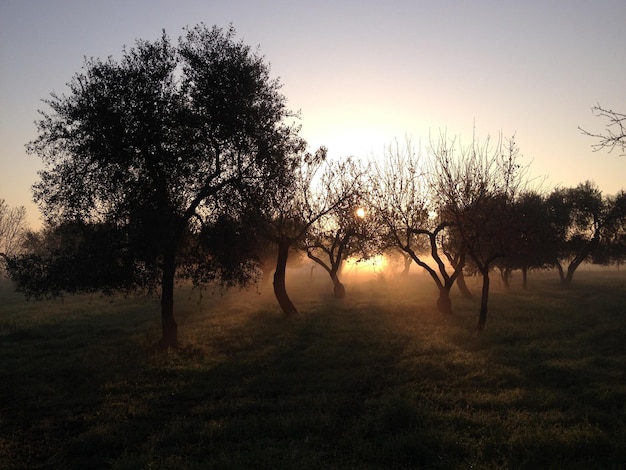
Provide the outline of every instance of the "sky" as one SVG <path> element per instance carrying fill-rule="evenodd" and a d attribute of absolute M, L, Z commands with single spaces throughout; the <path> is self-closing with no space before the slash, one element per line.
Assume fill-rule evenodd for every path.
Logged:
<path fill-rule="evenodd" d="M 32 228 L 40 226 L 40 210 L 33 204 L 31 188 L 43 166 L 37 156 L 26 154 L 24 145 L 37 137 L 35 122 L 51 92 L 63 93 L 74 74 L 80 71 L 86 57 L 120 57 L 123 45 L 132 46 L 136 39 L 156 40 L 164 29 L 173 40 L 182 35 L 184 27 L 203 23 L 227 28 L 232 22 L 240 39 L 259 50 L 271 65 L 272 76 L 280 78 L 290 109 L 301 112 L 302 135 L 313 149 L 326 145 L 331 157 L 376 158 L 392 143 L 410 137 L 415 146 L 427 147 L 430 136 L 437 137 L 443 131 L 468 143 L 474 131 L 479 138 L 513 135 L 533 177 L 546 178 L 544 185 L 573 187 L 587 180 L 594 181 L 606 195 L 626 188 L 626 156 L 592 149 L 593 139 L 582 134 L 578 126 L 593 132 L 603 132 L 606 122 L 592 115 L 591 108 L 597 104 L 626 113 L 626 2 L 622 0 L 528 0 L 521 2 L 486 0 L 291 1 L 273 0 L 0 0 L 0 197 L 10 206 L 25 206 Z"/>

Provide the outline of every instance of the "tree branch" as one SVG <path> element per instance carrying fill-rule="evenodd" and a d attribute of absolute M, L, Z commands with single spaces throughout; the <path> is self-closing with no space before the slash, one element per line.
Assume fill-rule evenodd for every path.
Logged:
<path fill-rule="evenodd" d="M 606 133 L 603 134 L 590 132 L 580 127 L 577 128 L 585 135 L 595 138 L 599 141 L 591 146 L 594 152 L 607 148 L 610 154 L 616 147 L 622 150 L 621 156 L 626 156 L 626 114 L 619 113 L 612 110 L 604 108 L 598 104 L 592 108 L 593 114 L 597 117 L 608 119 L 606 126 Z"/>

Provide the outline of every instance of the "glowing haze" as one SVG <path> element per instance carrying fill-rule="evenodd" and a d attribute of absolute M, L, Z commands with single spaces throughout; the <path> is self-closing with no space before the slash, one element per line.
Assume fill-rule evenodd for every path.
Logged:
<path fill-rule="evenodd" d="M 136 38 L 154 40 L 165 30 L 174 39 L 181 35 L 183 26 L 201 23 L 226 27 L 231 22 L 245 43 L 256 46 L 272 65 L 273 76 L 280 76 L 291 110 L 301 110 L 302 134 L 312 146 L 327 145 L 331 156 L 376 156 L 393 140 L 411 136 L 414 143 L 426 147 L 430 134 L 438 135 L 441 128 L 468 141 L 474 125 L 479 138 L 502 131 L 505 136 L 515 133 L 517 142 L 534 175 L 546 175 L 552 185 L 572 186 L 591 178 L 609 195 L 625 187 L 626 157 L 591 150 L 592 139 L 581 134 L 577 126 L 601 132 L 605 123 L 592 115 L 590 108 L 598 103 L 626 113 L 626 27 L 626 3 L 622 0 L 569 0 L 513 2 L 491 1 L 318 1 L 314 2 L 210 0 L 206 1 L 178 0 L 174 1 L 122 0 L 92 3 L 81 0 L 0 1 L 0 197 L 12 206 L 25 205 L 32 225 L 38 227 L 39 212 L 31 202 L 30 186 L 36 181 L 41 164 L 37 157 L 25 155 L 24 144 L 36 137 L 37 109 L 46 109 L 42 101 L 52 92 L 65 93 L 65 85 L 82 66 L 84 57 L 119 57 L 123 45 L 132 46 Z"/>

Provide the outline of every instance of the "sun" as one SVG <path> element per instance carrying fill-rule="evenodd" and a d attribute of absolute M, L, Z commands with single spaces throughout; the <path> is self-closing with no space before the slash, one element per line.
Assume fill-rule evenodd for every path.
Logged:
<path fill-rule="evenodd" d="M 362 219 L 365 218 L 366 213 L 364 208 L 361 208 L 361 207 L 356 210 L 356 216 Z"/>

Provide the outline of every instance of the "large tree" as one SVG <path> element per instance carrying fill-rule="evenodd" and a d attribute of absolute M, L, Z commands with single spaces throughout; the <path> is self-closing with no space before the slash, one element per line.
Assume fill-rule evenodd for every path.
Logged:
<path fill-rule="evenodd" d="M 140 40 L 130 49 L 124 49 L 120 60 L 89 59 L 71 81 L 68 95 L 53 94 L 46 102 L 49 108 L 38 123 L 39 137 L 28 145 L 28 150 L 41 158 L 46 166 L 34 188 L 34 195 L 48 221 L 54 225 L 69 221 L 110 224 L 125 227 L 133 247 L 144 246 L 137 254 L 160 273 L 162 336 L 159 346 L 163 348 L 177 345 L 177 325 L 174 319 L 174 288 L 181 246 L 185 236 L 216 220 L 215 211 L 224 206 L 240 186 L 271 179 L 284 168 L 288 149 L 302 145 L 278 82 L 270 77 L 269 67 L 263 57 L 235 38 L 235 30 L 199 25 L 191 29 L 174 46 L 165 33 L 154 42 Z"/>

